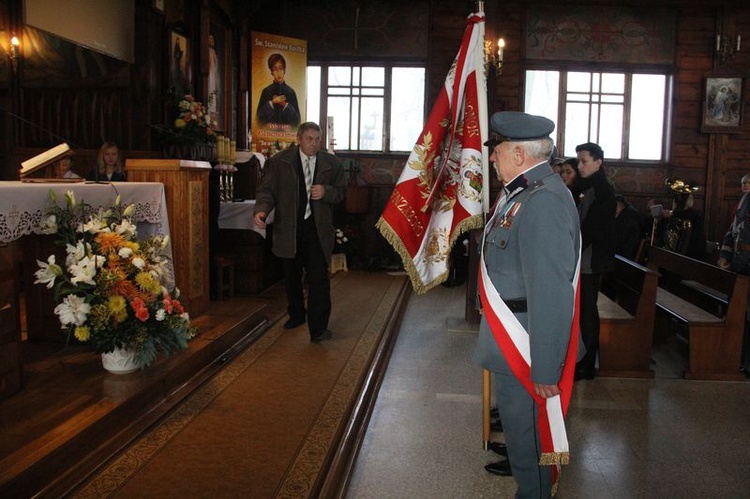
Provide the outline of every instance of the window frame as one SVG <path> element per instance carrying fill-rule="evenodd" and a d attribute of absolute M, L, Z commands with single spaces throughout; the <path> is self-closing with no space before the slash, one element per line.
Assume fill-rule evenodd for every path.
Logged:
<path fill-rule="evenodd" d="M 522 99 L 525 110 L 526 106 L 525 98 L 527 81 L 526 71 L 556 71 L 560 73 L 558 92 L 558 108 L 557 115 L 556 144 L 565 144 L 565 135 L 566 101 L 568 73 L 574 72 L 595 73 L 616 73 L 625 75 L 624 90 L 625 101 L 623 105 L 623 130 L 621 138 L 622 157 L 613 159 L 607 158 L 608 162 L 614 162 L 622 164 L 643 164 L 662 165 L 669 164 L 671 156 L 673 100 L 675 76 L 673 68 L 662 66 L 645 67 L 637 65 L 627 66 L 602 66 L 563 64 L 528 64 L 524 67 Z M 632 159 L 628 157 L 628 148 L 630 140 L 630 127 L 632 95 L 632 78 L 634 74 L 655 75 L 661 75 L 665 77 L 664 107 L 664 116 L 662 127 L 661 159 L 652 160 L 646 159 Z"/>
<path fill-rule="evenodd" d="M 390 150 L 391 138 L 392 73 L 394 68 L 421 68 L 424 72 L 423 109 L 423 121 L 427 116 L 427 100 L 429 79 L 427 62 L 420 60 L 401 60 L 397 61 L 379 60 L 356 61 L 350 60 L 344 61 L 340 60 L 308 60 L 308 67 L 320 67 L 320 116 L 314 117 L 308 115 L 307 119 L 321 124 L 325 143 L 328 141 L 327 132 L 327 127 L 323 126 L 328 115 L 328 98 L 338 95 L 329 93 L 328 76 L 328 69 L 335 66 L 350 67 L 384 67 L 383 107 L 383 150 L 379 151 L 355 149 L 342 149 L 336 148 L 336 152 L 345 155 L 380 156 L 408 156 L 411 151 L 394 151 Z M 357 130 L 357 140 L 361 141 L 359 126 Z M 352 141 L 350 137 L 350 148 Z M 358 97 L 362 97 L 361 92 Z M 360 84 L 359 88 L 363 88 Z"/>

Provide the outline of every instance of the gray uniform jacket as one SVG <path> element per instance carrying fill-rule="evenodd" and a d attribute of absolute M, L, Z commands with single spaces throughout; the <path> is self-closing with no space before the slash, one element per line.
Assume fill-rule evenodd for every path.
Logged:
<path fill-rule="evenodd" d="M 508 203 L 517 203 L 513 217 L 503 223 L 490 222 L 485 236 L 484 255 L 489 277 L 503 300 L 527 299 L 527 312 L 514 314 L 530 335 L 531 361 L 531 378 L 534 383 L 558 384 L 567 350 L 575 298 L 574 290 L 572 286 L 581 244 L 579 218 L 572 196 L 559 175 L 553 173 L 548 163 L 545 162 L 530 169 L 507 186 L 510 193 Z M 474 360 L 491 371 L 502 371 L 508 367 L 483 315 Z M 525 184 L 526 188 L 516 191 Z"/>
<path fill-rule="evenodd" d="M 274 209 L 272 252 L 280 258 L 292 258 L 296 257 L 300 195 L 300 183 L 304 184 L 299 148 L 295 145 L 272 156 L 265 165 L 268 171 L 256 192 L 256 200 L 255 213 L 262 212 L 269 213 Z M 323 199 L 310 201 L 319 240 L 327 261 L 330 262 L 335 240 L 333 221 L 333 206 L 343 200 L 346 184 L 342 165 L 336 157 L 324 151 L 319 151 L 316 157 L 313 183 L 325 185 L 325 194 Z"/>

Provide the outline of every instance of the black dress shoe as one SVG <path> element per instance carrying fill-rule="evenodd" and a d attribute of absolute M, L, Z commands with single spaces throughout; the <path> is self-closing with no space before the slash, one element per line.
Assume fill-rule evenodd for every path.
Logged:
<path fill-rule="evenodd" d="M 494 407 L 490 409 L 490 417 L 493 418 L 499 418 L 499 409 L 496 407 Z"/>
<path fill-rule="evenodd" d="M 331 339 L 332 337 L 332 332 L 329 330 L 323 330 L 325 331 L 312 335 L 311 336 L 311 342 L 316 343 Z"/>
<path fill-rule="evenodd" d="M 305 323 L 305 319 L 303 318 L 300 319 L 290 318 L 283 324 L 283 328 L 286 329 L 292 329 L 297 327 Z"/>
<path fill-rule="evenodd" d="M 499 455 L 506 457 L 508 456 L 506 444 L 497 442 L 489 442 L 488 446 L 488 450 L 490 450 L 494 452 Z"/>
<path fill-rule="evenodd" d="M 491 421 L 491 431 L 499 432 L 503 432 L 503 429 L 502 422 L 499 418 Z"/>
<path fill-rule="evenodd" d="M 508 460 L 502 460 L 497 462 L 488 464 L 484 467 L 486 471 L 496 475 L 503 476 L 513 476 L 512 470 L 510 464 Z"/>

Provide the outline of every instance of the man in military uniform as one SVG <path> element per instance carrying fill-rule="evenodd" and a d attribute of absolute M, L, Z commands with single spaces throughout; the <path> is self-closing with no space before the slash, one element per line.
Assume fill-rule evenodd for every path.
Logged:
<path fill-rule="evenodd" d="M 750 275 L 750 175 L 744 175 L 741 180 L 743 194 L 737 207 L 731 225 L 722 240 L 718 263 L 719 267 L 743 274 Z M 746 312 L 746 319 L 742 350 L 740 369 L 750 378 L 750 321 L 750 317 Z M 750 309 L 750 293 L 748 299 L 748 309 Z"/>
<path fill-rule="evenodd" d="M 505 184 L 485 229 L 479 283 L 483 312 L 474 359 L 495 375 L 493 386 L 503 427 L 512 474 L 518 485 L 517 498 L 549 497 L 560 465 L 568 462 L 568 446 L 562 419 L 570 399 L 579 344 L 576 300 L 580 253 L 579 217 L 572 197 L 559 175 L 554 174 L 548 161 L 553 145 L 550 135 L 554 129 L 554 123 L 544 117 L 515 112 L 498 112 L 491 117 L 492 136 L 486 143 L 498 178 Z"/>

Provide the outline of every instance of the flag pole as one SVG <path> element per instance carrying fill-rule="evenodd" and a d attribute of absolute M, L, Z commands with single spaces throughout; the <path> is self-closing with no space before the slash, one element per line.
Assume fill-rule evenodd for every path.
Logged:
<path fill-rule="evenodd" d="M 489 139 L 488 120 L 488 90 L 487 79 L 488 67 L 485 54 L 478 52 L 474 55 L 481 60 L 476 61 L 476 67 L 480 67 L 485 70 L 477 73 L 482 75 L 482 78 L 477 78 L 478 112 L 480 117 L 479 121 L 480 125 L 481 144 L 483 144 Z M 490 206 L 490 171 L 488 154 L 482 153 L 481 155 L 482 167 L 482 207 L 484 213 L 488 213 Z M 479 0 L 477 12 L 486 17 L 483 0 Z M 481 40 L 485 39 L 485 22 L 481 24 L 480 31 Z"/>
<path fill-rule="evenodd" d="M 478 113 L 479 117 L 481 142 L 482 146 L 488 139 L 489 132 L 488 127 L 488 91 L 487 78 L 488 66 L 486 62 L 486 54 L 479 53 L 474 56 L 480 58 L 476 63 L 476 67 L 480 67 L 484 70 L 477 73 L 483 76 L 477 79 Z M 489 370 L 483 368 L 482 377 L 482 437 L 484 450 L 488 451 L 491 438 L 491 374 Z M 481 158 L 482 180 L 482 210 L 485 214 L 489 212 L 490 200 L 490 190 L 489 163 L 488 154 L 482 151 Z M 484 8 L 485 4 L 484 0 L 478 0 L 477 5 L 477 13 L 486 16 Z M 480 34 L 482 41 L 485 37 L 485 23 L 482 23 Z"/>

